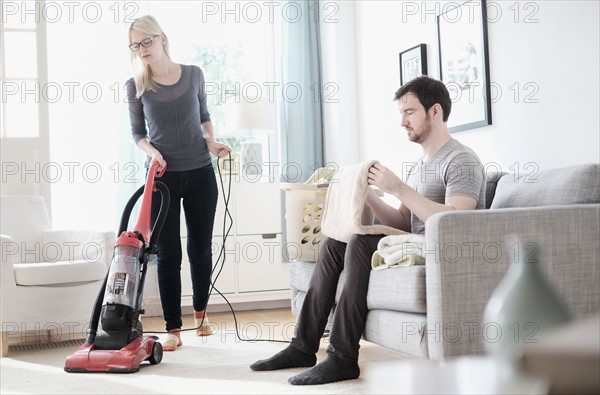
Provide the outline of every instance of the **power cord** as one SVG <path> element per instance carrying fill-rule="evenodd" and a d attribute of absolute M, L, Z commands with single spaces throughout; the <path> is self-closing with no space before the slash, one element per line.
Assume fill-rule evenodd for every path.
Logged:
<path fill-rule="evenodd" d="M 239 332 L 239 327 L 235 310 L 225 295 L 218 290 L 215 285 L 224 267 L 226 259 L 225 251 L 227 238 L 228 238 L 233 224 L 233 219 L 228 207 L 231 193 L 232 167 L 234 166 L 229 166 L 227 193 L 225 193 L 225 187 L 219 161 L 217 159 L 217 168 L 219 176 L 219 180 L 223 192 L 224 212 L 222 245 L 218 256 L 211 272 L 211 287 L 209 291 L 209 299 L 213 290 L 219 294 L 227 304 L 232 314 L 234 321 L 236 337 L 241 341 L 252 342 L 269 342 L 290 343 L 289 341 L 272 339 L 250 339 L 242 338 Z M 180 329 L 180 332 L 196 330 L 202 327 L 204 320 L 203 316 L 198 326 L 193 328 Z M 170 332 L 162 331 L 153 331 L 145 333 L 154 333 L 165 334 Z M 218 270 L 213 280 L 213 274 L 218 266 Z M 231 163 L 231 153 L 228 153 L 228 159 Z M 227 227 L 227 219 L 229 219 L 229 224 Z M 220 259 L 221 261 L 219 266 Z"/>

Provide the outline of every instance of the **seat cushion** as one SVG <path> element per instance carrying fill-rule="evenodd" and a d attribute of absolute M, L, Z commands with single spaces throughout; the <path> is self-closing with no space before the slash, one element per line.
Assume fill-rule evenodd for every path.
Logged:
<path fill-rule="evenodd" d="M 305 292 L 308 290 L 310 280 L 315 264 L 314 262 L 302 261 L 299 260 L 290 262 L 290 282 L 291 288 L 298 291 Z"/>
<path fill-rule="evenodd" d="M 107 270 L 104 260 L 100 260 L 93 262 L 85 260 L 74 260 L 70 261 L 52 262 L 26 263 L 14 264 L 14 268 L 16 284 L 22 286 L 38 286 L 80 283 L 100 280 L 104 278 Z"/>
<path fill-rule="evenodd" d="M 492 209 L 502 208 L 523 207 L 550 206 L 580 204 L 591 204 L 600 202 L 600 164 L 586 164 L 542 171 L 538 173 L 517 175 L 513 174 L 506 174 L 498 182 L 494 198 L 490 207 Z"/>
<path fill-rule="evenodd" d="M 425 269 L 424 264 L 419 266 L 399 267 L 390 268 L 371 272 L 367 300 L 368 309 L 373 310 L 377 309 L 416 313 L 426 313 L 426 300 Z"/>
<path fill-rule="evenodd" d="M 428 343 L 427 315 L 376 309 L 377 310 L 369 310 L 363 335 L 366 340 L 391 349 L 420 358 L 429 358 Z"/>
<path fill-rule="evenodd" d="M 426 313 L 425 266 L 412 266 L 410 267 L 398 267 L 375 271 L 371 271 L 367 301 L 368 309 L 378 309 L 416 313 Z M 293 290 L 305 293 L 308 289 L 310 280 L 315 263 L 309 262 L 298 261 L 290 263 L 290 282 Z M 346 274 L 342 270 L 336 293 L 336 303 L 339 299 Z"/>

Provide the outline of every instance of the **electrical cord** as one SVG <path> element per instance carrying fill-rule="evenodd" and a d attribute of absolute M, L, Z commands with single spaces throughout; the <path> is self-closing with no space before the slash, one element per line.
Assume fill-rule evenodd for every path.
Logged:
<path fill-rule="evenodd" d="M 227 238 L 228 238 L 233 224 L 233 219 L 228 207 L 231 193 L 232 167 L 234 166 L 229 166 L 227 193 L 225 193 L 225 187 L 222 172 L 220 167 L 219 160 L 217 160 L 217 168 L 219 176 L 219 180 L 223 193 L 224 211 L 222 245 L 218 256 L 211 272 L 211 287 L 209 291 L 209 298 L 214 290 L 221 296 L 228 306 L 232 314 L 234 321 L 236 337 L 241 341 L 252 342 L 269 342 L 290 343 L 289 341 L 272 339 L 247 339 L 242 337 L 239 332 L 239 327 L 235 310 L 225 295 L 218 290 L 215 285 L 224 267 L 226 259 L 226 255 L 225 251 Z M 179 329 L 180 332 L 196 330 L 202 327 L 204 320 L 204 315 L 198 326 L 193 328 Z M 170 332 L 164 331 L 153 331 L 145 333 L 154 333 L 165 334 Z M 228 160 L 231 161 L 231 153 L 228 153 Z M 226 225 L 229 218 L 229 226 Z M 214 273 L 217 268 L 216 276 Z"/>

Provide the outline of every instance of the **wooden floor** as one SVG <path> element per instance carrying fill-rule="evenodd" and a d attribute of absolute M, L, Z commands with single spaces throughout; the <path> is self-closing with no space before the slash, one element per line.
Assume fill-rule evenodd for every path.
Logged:
<path fill-rule="evenodd" d="M 234 315 L 231 311 L 227 312 L 211 313 L 209 311 L 207 315 L 214 332 L 218 331 L 227 333 L 231 335 L 235 334 L 236 322 L 240 336 L 244 335 L 253 338 L 267 338 L 270 340 L 291 340 L 296 319 L 289 308 L 277 309 L 236 311 Z M 148 333 L 154 332 L 159 334 L 165 331 L 165 325 L 162 317 L 147 317 L 143 316 L 142 320 L 144 331 Z M 192 315 L 183 315 L 183 326 L 182 330 L 193 330 L 195 327 Z"/>
<path fill-rule="evenodd" d="M 259 310 L 243 310 L 235 312 L 235 317 L 231 311 L 211 313 L 209 307 L 208 318 L 213 330 L 213 336 L 218 336 L 225 342 L 242 340 L 255 341 L 260 340 L 290 342 L 294 334 L 296 318 L 291 312 L 291 308 L 287 307 Z M 55 336 L 50 333 L 41 334 L 37 331 L 33 334 L 29 335 L 17 333 L 2 338 L 2 355 L 6 355 L 8 351 L 8 342 L 10 341 L 11 347 L 24 345 L 39 344 L 65 340 L 82 339 L 82 336 L 74 337 L 70 335 Z M 368 360 L 375 361 L 397 360 L 411 358 L 405 354 L 385 348 L 361 339 L 359 362 Z M 162 317 L 142 315 L 143 333 L 156 335 L 163 340 L 166 335 L 164 321 Z M 195 331 L 193 315 L 183 315 L 183 330 Z M 320 359 L 325 357 L 329 338 L 323 338 L 317 355 Z"/>
<path fill-rule="evenodd" d="M 281 309 L 251 310 L 235 312 L 235 320 L 232 312 L 208 313 L 209 321 L 215 330 L 215 334 L 226 340 L 238 336 L 250 340 L 262 339 L 263 340 L 290 341 L 293 337 L 296 318 L 291 312 L 290 308 Z M 368 360 L 377 361 L 397 360 L 411 358 L 405 354 L 385 348 L 361 339 L 361 344 L 359 362 Z M 142 321 L 145 334 L 153 331 L 161 337 L 165 329 L 162 317 L 143 317 Z M 183 320 L 183 330 L 190 330 L 194 328 L 193 315 L 184 315 Z M 321 345 L 317 357 L 325 358 L 328 338 L 321 339 Z M 238 331 L 236 331 L 236 319 Z"/>

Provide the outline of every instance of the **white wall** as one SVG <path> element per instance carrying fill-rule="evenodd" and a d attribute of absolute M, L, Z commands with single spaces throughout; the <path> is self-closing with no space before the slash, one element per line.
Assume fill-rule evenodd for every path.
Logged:
<path fill-rule="evenodd" d="M 495 14 L 490 9 L 489 36 L 490 78 L 496 89 L 493 93 L 492 113 L 493 125 L 455 133 L 453 137 L 475 149 L 484 163 L 496 163 L 505 171 L 529 172 L 533 170 L 600 161 L 599 88 L 599 2 L 558 0 L 527 2 L 493 2 Z M 429 75 L 439 79 L 437 47 L 436 12 L 444 6 L 445 2 L 357 1 L 340 3 L 340 26 L 352 23 L 342 17 L 350 14 L 345 8 L 354 8 L 357 42 L 337 40 L 337 44 L 356 50 L 356 78 L 348 74 L 339 80 L 341 94 L 356 86 L 359 155 L 355 160 L 377 159 L 394 168 L 401 169 L 402 163 L 416 160 L 421 154 L 420 146 L 407 141 L 392 94 L 399 88 L 399 52 L 421 43 L 427 43 Z M 336 152 L 328 150 L 327 160 L 337 160 Z M 538 103 L 526 103 L 527 95 Z M 524 89 L 525 83 L 531 83 L 528 89 Z M 344 116 L 353 116 L 348 110 Z"/>
<path fill-rule="evenodd" d="M 343 2 L 335 3 L 325 0 L 321 0 L 320 17 L 320 24 L 322 63 L 322 93 L 324 140 L 324 149 L 326 162 L 332 162 L 340 166 L 348 165 L 356 163 L 360 156 L 359 135 L 358 97 L 357 70 L 356 22 L 355 5 L 351 2 Z"/>

